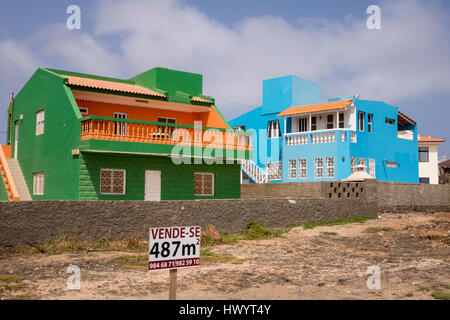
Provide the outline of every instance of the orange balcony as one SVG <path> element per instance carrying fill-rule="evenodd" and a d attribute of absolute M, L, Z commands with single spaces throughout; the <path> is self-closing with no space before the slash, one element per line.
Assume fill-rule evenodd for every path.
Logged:
<path fill-rule="evenodd" d="M 222 129 L 154 122 L 143 121 L 124 119 L 119 119 L 91 116 L 81 118 L 81 141 L 93 140 L 98 141 L 123 142 L 131 143 L 126 146 L 122 146 L 121 151 L 127 148 L 131 152 L 140 152 L 137 150 L 133 150 L 135 146 L 142 151 L 142 148 L 149 150 L 151 145 L 164 145 L 171 148 L 175 145 L 219 149 L 238 150 L 246 151 L 245 159 L 252 150 L 251 135 L 245 132 L 237 131 L 230 129 Z M 165 153 L 170 149 L 164 147 Z M 153 150 L 162 150 L 161 147 Z M 156 151 L 156 153 L 161 153 L 161 151 Z"/>

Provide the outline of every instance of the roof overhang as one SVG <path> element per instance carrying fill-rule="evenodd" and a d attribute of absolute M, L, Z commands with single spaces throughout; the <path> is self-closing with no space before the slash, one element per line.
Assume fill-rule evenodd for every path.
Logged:
<path fill-rule="evenodd" d="M 201 106 L 178 103 L 164 101 L 160 100 L 140 98 L 94 92 L 80 90 L 76 90 L 72 89 L 72 92 L 76 100 L 97 102 L 102 103 L 123 105 L 139 107 L 165 110 L 183 112 L 197 113 L 206 112 L 210 112 L 211 108 L 208 106 Z"/>
<path fill-rule="evenodd" d="M 409 117 L 405 114 L 399 111 L 397 119 L 398 125 L 407 125 L 411 124 L 412 125 L 416 125 L 416 121 L 415 121 Z"/>
<path fill-rule="evenodd" d="M 289 108 L 278 114 L 278 118 L 305 114 L 317 113 L 330 111 L 334 111 L 345 110 L 350 106 L 354 105 L 354 99 L 348 99 L 344 100 L 341 100 L 323 103 L 318 104 L 308 105 L 293 107 Z"/>

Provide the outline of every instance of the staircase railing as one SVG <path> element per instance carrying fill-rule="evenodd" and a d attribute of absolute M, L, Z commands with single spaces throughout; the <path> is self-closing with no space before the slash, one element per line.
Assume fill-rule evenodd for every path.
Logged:
<path fill-rule="evenodd" d="M 250 160 L 245 160 L 241 162 L 241 167 L 244 172 L 253 180 L 257 183 L 266 183 L 268 182 L 268 178 L 266 172 L 255 163 L 254 161 Z"/>
<path fill-rule="evenodd" d="M 1 173 L 5 186 L 10 201 L 20 201 L 20 199 L 18 191 L 14 181 L 8 164 L 7 159 L 5 152 L 5 149 L 9 147 L 7 146 L 0 146 L 0 169 Z"/>

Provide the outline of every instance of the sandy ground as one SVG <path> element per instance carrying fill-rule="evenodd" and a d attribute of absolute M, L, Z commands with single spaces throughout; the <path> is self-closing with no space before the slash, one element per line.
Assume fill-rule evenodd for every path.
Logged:
<path fill-rule="evenodd" d="M 430 294 L 436 290 L 450 292 L 450 213 L 436 214 L 384 214 L 378 219 L 360 223 L 310 229 L 294 228 L 282 238 L 254 241 L 241 241 L 233 245 L 220 245 L 212 247 L 214 253 L 233 256 L 239 258 L 225 262 L 205 262 L 198 268 L 179 269 L 177 299 L 394 299 L 434 299 Z M 126 255 L 135 256 L 137 253 L 111 252 L 94 252 L 58 255 L 34 254 L 11 255 L 0 260 L 0 275 L 23 276 L 22 287 L 12 290 L 0 290 L 0 299 L 168 299 L 168 271 L 146 271 L 146 261 L 120 262 L 117 258 Z M 68 290 L 66 283 L 69 275 L 66 270 L 71 263 L 81 268 L 81 290 Z M 367 268 L 376 264 L 381 270 L 381 289 L 368 289 L 366 283 L 368 277 Z M 135 269 L 125 269 L 123 265 L 133 265 Z"/>

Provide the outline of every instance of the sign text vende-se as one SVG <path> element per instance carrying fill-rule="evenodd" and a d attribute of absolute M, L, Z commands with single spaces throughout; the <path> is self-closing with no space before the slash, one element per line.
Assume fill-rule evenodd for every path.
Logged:
<path fill-rule="evenodd" d="M 174 269 L 186 267 L 199 266 L 201 226 L 193 226 L 191 227 L 177 227 L 155 228 L 150 228 L 149 247 L 149 270 Z"/>

